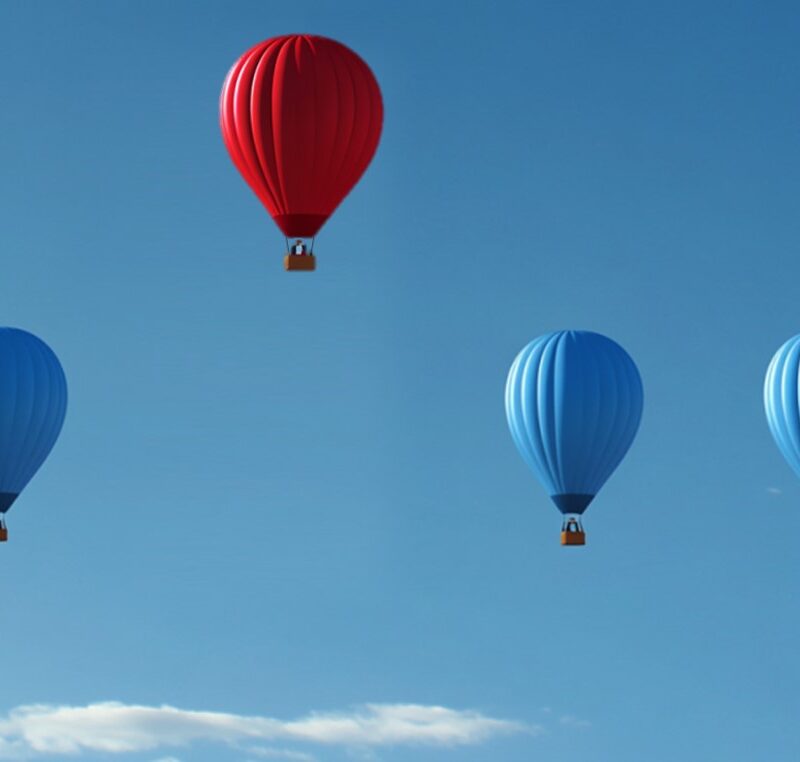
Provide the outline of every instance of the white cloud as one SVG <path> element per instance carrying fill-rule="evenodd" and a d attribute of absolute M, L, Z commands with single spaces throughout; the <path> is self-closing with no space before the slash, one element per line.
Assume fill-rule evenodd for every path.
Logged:
<path fill-rule="evenodd" d="M 774 487 L 767 487 L 766 490 L 769 494 L 776 495 L 780 495 L 782 494 L 782 490 L 780 488 Z"/>
<path fill-rule="evenodd" d="M 299 719 L 286 721 L 262 716 L 247 716 L 217 712 L 188 711 L 168 706 L 155 707 L 106 702 L 80 706 L 28 705 L 15 708 L 0 720 L 0 757 L 17 759 L 39 755 L 66 755 L 90 752 L 113 754 L 150 751 L 202 742 L 222 743 L 232 746 L 255 741 L 279 741 L 353 748 L 417 745 L 453 747 L 480 744 L 498 736 L 524 732 L 537 734 L 541 728 L 507 720 L 492 718 L 475 711 L 411 704 L 370 704 L 345 712 L 312 713 Z"/>
<path fill-rule="evenodd" d="M 307 753 L 288 749 L 260 747 L 251 747 L 246 750 L 248 754 L 264 759 L 277 759 L 290 760 L 293 762 L 314 762 L 316 758 L 312 755 Z"/>

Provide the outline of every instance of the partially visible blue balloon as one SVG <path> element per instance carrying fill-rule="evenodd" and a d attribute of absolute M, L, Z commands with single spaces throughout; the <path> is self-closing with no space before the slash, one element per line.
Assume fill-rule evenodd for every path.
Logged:
<path fill-rule="evenodd" d="M 60 432 L 65 415 L 67 400 L 67 387 L 63 370 L 53 351 L 42 341 L 32 334 L 13 328 L 0 328 L 0 514 L 5 514 L 50 453 Z"/>
<path fill-rule="evenodd" d="M 643 410 L 643 391 L 641 379 L 635 363 L 622 347 L 607 337 L 588 331 L 558 331 L 539 337 L 526 346 L 517 356 L 508 374 L 505 402 L 508 422 L 512 437 L 522 457 L 542 483 L 558 509 L 565 514 L 582 514 L 624 457 L 635 437 Z"/>
<path fill-rule="evenodd" d="M 800 476 L 800 405 L 799 401 L 800 387 L 799 381 L 800 371 L 800 334 L 785 342 L 772 358 L 766 374 L 764 388 L 764 403 L 768 425 L 781 453 L 798 476 Z"/>

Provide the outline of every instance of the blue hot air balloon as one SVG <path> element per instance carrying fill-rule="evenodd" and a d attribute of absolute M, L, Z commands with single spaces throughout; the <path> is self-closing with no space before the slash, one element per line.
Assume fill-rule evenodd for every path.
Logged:
<path fill-rule="evenodd" d="M 643 387 L 636 365 L 623 348 L 606 336 L 586 331 L 558 331 L 541 336 L 530 343 L 518 354 L 509 372 L 505 399 L 507 418 L 512 437 L 520 453 L 565 517 L 562 529 L 562 545 L 583 545 L 586 538 L 579 518 L 624 457 L 637 432 L 643 408 Z"/>
<path fill-rule="evenodd" d="M 800 389 L 800 334 L 786 341 L 775 354 L 769 364 L 765 379 L 764 390 L 764 405 L 769 428 L 782 454 L 796 474 L 800 477 Z"/>
<path fill-rule="evenodd" d="M 60 432 L 65 415 L 67 400 L 67 387 L 63 370 L 53 351 L 36 336 L 16 328 L 0 328 L 0 541 L 6 540 L 5 514 L 48 456 Z"/>

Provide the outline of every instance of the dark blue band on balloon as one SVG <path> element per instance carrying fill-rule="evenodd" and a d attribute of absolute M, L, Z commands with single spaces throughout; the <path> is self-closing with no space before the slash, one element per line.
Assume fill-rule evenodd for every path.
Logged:
<path fill-rule="evenodd" d="M 593 499 L 595 495 L 583 494 L 559 494 L 550 496 L 559 510 L 564 514 L 582 514 L 586 509 Z"/>
<path fill-rule="evenodd" d="M 16 493 L 0 492 L 0 513 L 5 513 L 11 506 L 18 496 L 18 494 Z"/>

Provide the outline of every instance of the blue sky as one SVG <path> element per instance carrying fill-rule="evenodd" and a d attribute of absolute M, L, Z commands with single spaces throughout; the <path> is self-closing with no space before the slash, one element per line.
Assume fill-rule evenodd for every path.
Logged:
<path fill-rule="evenodd" d="M 760 402 L 763 375 L 773 351 L 800 328 L 798 312 L 800 11 L 792 3 L 357 3 L 7 2 L 0 4 L 0 75 L 6 106 L 1 149 L 2 323 L 36 332 L 54 348 L 65 367 L 72 394 L 64 430 L 49 460 L 9 514 L 11 541 L 2 549 L 3 591 L 0 756 L 131 760 L 303 760 L 621 762 L 796 760 L 800 751 L 798 679 L 800 486 L 771 441 Z M 382 142 L 371 168 L 318 238 L 319 270 L 310 276 L 282 272 L 280 234 L 229 162 L 216 123 L 219 87 L 232 61 L 255 41 L 290 31 L 321 33 L 342 40 L 368 60 L 382 87 L 386 113 Z M 503 384 L 513 356 L 532 337 L 559 328 L 586 328 L 611 335 L 637 360 L 646 390 L 642 429 L 628 456 L 586 515 L 587 548 L 573 553 L 558 546 L 559 516 L 514 450 L 503 415 Z"/>

